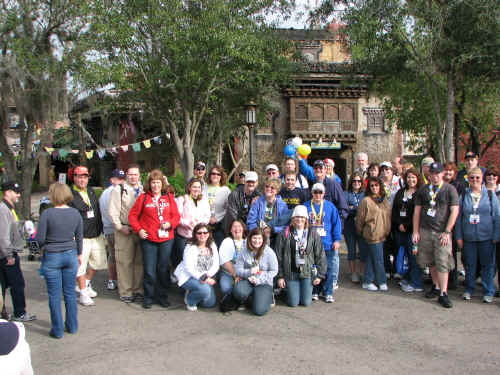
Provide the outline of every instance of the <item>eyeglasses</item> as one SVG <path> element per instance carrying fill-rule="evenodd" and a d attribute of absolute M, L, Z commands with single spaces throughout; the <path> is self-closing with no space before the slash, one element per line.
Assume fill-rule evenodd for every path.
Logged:
<path fill-rule="evenodd" d="M 380 187 L 380 185 L 378 184 L 370 184 L 369 186 L 372 188 L 376 187 Z"/>
<path fill-rule="evenodd" d="M 269 185 L 265 185 L 265 189 L 278 190 L 273 186 Z"/>
<path fill-rule="evenodd" d="M 492 178 L 498 177 L 494 174 L 488 174 L 484 177 L 488 178 L 489 177 L 494 177 Z"/>
<path fill-rule="evenodd" d="M 200 171 L 202 171 L 206 169 L 205 167 L 196 167 L 195 170 Z"/>
<path fill-rule="evenodd" d="M 471 180 L 481 180 L 482 177 L 480 176 L 469 176 L 468 178 Z"/>
<path fill-rule="evenodd" d="M 210 233 L 207 231 L 200 231 L 195 233 L 198 235 L 207 235 Z"/>
<path fill-rule="evenodd" d="M 311 192 L 314 194 L 321 194 L 324 192 L 320 190 L 316 190 Z"/>
<path fill-rule="evenodd" d="M 211 172 L 210 175 L 222 176 L 222 174 L 215 172 Z"/>
<path fill-rule="evenodd" d="M 359 180 L 353 180 L 352 183 L 360 183 L 363 181 Z"/>
<path fill-rule="evenodd" d="M 78 177 L 89 178 L 89 175 L 87 174 L 77 174 L 79 175 L 75 175 L 75 177 Z"/>

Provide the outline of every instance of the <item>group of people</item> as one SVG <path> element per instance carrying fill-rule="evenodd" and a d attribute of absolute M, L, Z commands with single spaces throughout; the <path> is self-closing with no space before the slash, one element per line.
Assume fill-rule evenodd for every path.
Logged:
<path fill-rule="evenodd" d="M 170 306 L 169 289 L 172 281 L 184 290 L 186 310 L 195 311 L 200 307 L 213 307 L 217 304 L 216 287 L 222 294 L 221 303 L 227 310 L 246 306 L 257 315 L 265 315 L 274 303 L 275 294 L 284 291 L 287 306 L 308 305 L 322 297 L 328 303 L 334 302 L 339 276 L 339 248 L 344 233 L 351 281 L 370 291 L 388 291 L 387 278 L 399 278 L 403 292 L 423 292 L 423 273 L 428 268 L 433 284 L 424 296 L 436 298 L 443 307 L 453 307 L 447 293 L 449 277 L 456 282 L 457 249 L 461 249 L 466 278 L 463 299 L 470 300 L 473 295 L 477 277 L 481 277 L 484 302 L 492 302 L 495 291 L 494 283 L 496 251 L 495 244 L 500 241 L 500 208 L 498 200 L 498 173 L 478 168 L 476 154 L 466 153 L 466 170 L 458 172 L 453 162 L 442 165 L 428 157 L 423 160 L 420 170 L 400 159 L 369 164 L 366 153 L 358 153 L 356 168 L 350 177 L 345 191 L 331 159 L 316 160 L 311 167 L 305 158 L 285 158 L 282 174 L 276 164 L 268 164 L 259 192 L 259 175 L 252 170 L 240 175 L 241 182 L 232 192 L 227 185 L 227 174 L 221 166 L 206 167 L 204 161 L 198 161 L 184 193 L 176 197 L 165 175 L 159 170 L 151 171 L 143 185 L 139 165 L 129 165 L 126 171 L 114 170 L 109 178 L 110 186 L 104 190 L 99 199 L 90 185 L 88 169 L 82 165 L 74 168 L 72 186 L 56 182 L 49 189 L 52 207 L 41 213 L 36 238 L 43 251 L 40 270 L 47 284 L 52 325 L 50 335 L 55 338 L 78 331 L 77 305 L 94 306 L 97 293 L 92 286 L 92 279 L 96 272 L 107 268 L 109 273 L 108 290 L 118 289 L 120 301 L 141 303 L 144 309 L 150 309 L 154 303 L 166 308 Z M 0 206 L 0 276 L 3 291 L 10 286 L 14 308 L 13 319 L 25 322 L 36 318 L 25 310 L 24 283 L 17 253 L 24 244 L 16 228 L 17 220 L 14 205 L 22 192 L 18 184 L 9 182 L 2 185 L 4 199 Z M 398 275 L 395 262 L 401 250 L 406 255 L 408 270 L 404 275 Z M 66 316 L 64 320 L 61 309 L 61 296 L 65 296 Z"/>

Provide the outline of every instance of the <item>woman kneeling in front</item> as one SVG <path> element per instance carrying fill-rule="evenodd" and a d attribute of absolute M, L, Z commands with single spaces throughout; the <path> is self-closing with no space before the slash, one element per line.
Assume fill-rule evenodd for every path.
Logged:
<path fill-rule="evenodd" d="M 216 303 L 216 298 L 214 288 L 215 282 L 215 276 L 219 269 L 219 256 L 212 236 L 207 224 L 203 223 L 198 223 L 193 230 L 193 236 L 184 250 L 183 260 L 176 269 L 174 273 L 178 281 L 178 285 L 186 290 L 184 301 L 189 311 L 196 311 L 198 303 L 203 307 L 208 308 L 213 307 Z"/>
<path fill-rule="evenodd" d="M 245 248 L 239 254 L 235 266 L 236 276 L 240 279 L 233 289 L 233 296 L 243 304 L 251 295 L 252 310 L 255 314 L 260 316 L 266 314 L 270 309 L 273 297 L 273 279 L 276 275 L 278 271 L 278 263 L 277 258 L 273 250 L 265 244 L 265 238 L 263 230 L 259 228 L 255 228 L 250 233 L 247 239 Z"/>
<path fill-rule="evenodd" d="M 291 307 L 295 307 L 300 304 L 306 306 L 310 306 L 312 302 L 313 285 L 318 285 L 325 276 L 327 267 L 325 254 L 321 238 L 315 231 L 309 230 L 307 222 L 308 214 L 307 207 L 300 205 L 295 207 L 292 216 L 292 221 L 291 226 L 282 231 L 278 236 L 276 243 L 276 252 L 279 264 L 278 281 L 278 287 L 287 289 L 287 304 Z"/>

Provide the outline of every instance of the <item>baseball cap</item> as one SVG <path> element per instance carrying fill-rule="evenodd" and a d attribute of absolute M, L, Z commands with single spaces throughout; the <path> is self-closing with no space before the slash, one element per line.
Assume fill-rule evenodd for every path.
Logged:
<path fill-rule="evenodd" d="M 430 166 L 433 162 L 434 164 L 434 159 L 431 157 L 426 157 L 422 160 L 421 165 L 424 166 Z"/>
<path fill-rule="evenodd" d="M 306 206 L 302 205 L 297 205 L 294 209 L 292 214 L 292 218 L 295 217 L 303 217 L 307 218 L 308 216 L 308 212 Z"/>
<path fill-rule="evenodd" d="M 249 171 L 245 173 L 245 181 L 248 182 L 256 182 L 258 180 L 258 176 L 256 172 L 252 171 Z"/>
<path fill-rule="evenodd" d="M 83 166 L 78 166 L 74 168 L 73 174 L 76 175 L 89 175 L 87 167 Z"/>
<path fill-rule="evenodd" d="M 478 155 L 472 151 L 468 151 L 467 153 L 466 151 L 465 158 L 465 159 L 472 158 L 476 158 Z"/>
<path fill-rule="evenodd" d="M 18 343 L 20 338 L 20 334 L 18 326 L 15 323 L 6 321 L 0 321 L 0 337 L 2 337 L 2 340 L 0 340 L 0 356 L 5 356 L 12 352 L 16 347 Z"/>
<path fill-rule="evenodd" d="M 206 164 L 202 161 L 198 161 L 197 163 L 196 161 L 194 168 L 197 169 L 204 169 L 206 168 Z"/>
<path fill-rule="evenodd" d="M 443 171 L 444 169 L 443 165 L 438 162 L 433 162 L 435 163 L 430 164 L 429 171 L 432 173 L 439 173 Z"/>
<path fill-rule="evenodd" d="M 22 189 L 20 185 L 16 182 L 12 181 L 9 181 L 2 184 L 2 191 L 4 192 L 10 190 L 11 190 L 17 193 L 21 193 L 22 191 Z"/>
<path fill-rule="evenodd" d="M 321 183 L 315 183 L 312 187 L 311 191 L 316 191 L 321 190 L 319 191 L 325 192 L 325 186 Z"/>
<path fill-rule="evenodd" d="M 384 168 L 385 167 L 391 169 L 392 169 L 392 163 L 388 161 L 385 161 L 380 164 L 380 168 Z"/>
<path fill-rule="evenodd" d="M 322 160 L 316 160 L 313 165 L 314 168 L 319 167 L 325 167 L 325 162 Z"/>
<path fill-rule="evenodd" d="M 327 158 L 323 161 L 327 164 L 330 165 L 334 168 L 335 167 L 335 163 L 334 160 L 330 159 L 331 158 Z"/>
<path fill-rule="evenodd" d="M 266 169 L 266 173 L 270 170 L 278 170 L 280 169 L 276 166 L 278 165 L 273 164 L 269 164 L 268 166 L 267 164 L 265 171 Z"/>
<path fill-rule="evenodd" d="M 125 172 L 122 170 L 118 169 L 114 169 L 111 174 L 111 178 L 116 177 L 114 178 L 125 179 Z"/>

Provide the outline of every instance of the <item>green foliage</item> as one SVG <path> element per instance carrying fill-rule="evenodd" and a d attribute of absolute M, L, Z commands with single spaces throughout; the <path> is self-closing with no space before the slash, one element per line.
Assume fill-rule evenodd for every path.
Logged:
<path fill-rule="evenodd" d="M 168 179 L 170 185 L 172 185 L 175 191 L 175 195 L 176 197 L 185 194 L 185 189 L 186 185 L 185 181 L 184 176 L 182 172 L 178 171 L 175 176 L 169 176 Z"/>

